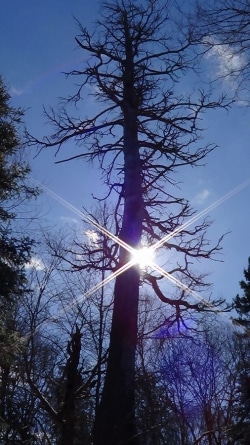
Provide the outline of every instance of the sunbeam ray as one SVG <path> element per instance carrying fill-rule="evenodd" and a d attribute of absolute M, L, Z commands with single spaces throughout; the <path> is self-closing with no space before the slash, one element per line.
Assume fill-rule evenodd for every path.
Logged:
<path fill-rule="evenodd" d="M 48 319 L 40 324 L 32 333 L 33 334 L 38 331 L 38 330 L 49 322 L 52 322 L 58 320 L 61 315 L 65 314 L 68 310 L 82 301 L 82 300 L 87 298 L 107 284 L 119 275 L 126 271 L 127 270 L 135 264 L 135 260 L 131 258 L 131 260 L 111 274 L 103 280 L 86 292 L 81 295 L 70 303 L 69 303 L 65 306 L 59 311 L 58 311 L 56 315 L 52 316 Z"/>
<path fill-rule="evenodd" d="M 224 202 L 245 188 L 250 185 L 250 178 L 234 188 L 226 194 L 194 216 L 173 231 L 168 234 L 149 247 L 153 250 L 156 250 L 161 247 L 165 243 L 188 227 L 199 219 L 204 216 Z M 110 232 L 105 228 L 71 204 L 46 186 L 39 182 L 38 180 L 32 179 L 35 182 L 41 187 L 43 188 L 45 192 L 51 196 L 56 200 L 86 221 L 93 225 L 100 231 L 111 239 L 116 242 L 122 247 L 132 254 L 134 253 L 135 249 L 130 246 L 118 237 Z"/>
<path fill-rule="evenodd" d="M 46 186 L 38 181 L 32 178 L 33 181 L 37 183 L 40 187 L 42 187 L 45 192 L 59 202 L 65 207 L 67 208 L 79 216 L 87 222 L 91 224 L 95 227 L 101 232 L 106 235 L 111 239 L 116 242 L 122 247 L 132 254 L 134 253 L 134 249 L 118 237 L 110 232 L 104 227 L 102 226 L 86 214 L 81 211 L 78 209 L 73 205 L 57 194 L 50 189 Z"/>
<path fill-rule="evenodd" d="M 249 179 L 239 185 L 226 194 L 216 201 L 191 218 L 186 222 L 167 235 L 165 236 L 160 240 L 151 246 L 151 248 L 155 250 L 184 230 L 199 219 L 207 214 L 212 210 L 214 209 L 240 191 L 247 187 L 250 183 L 250 179 Z"/>
<path fill-rule="evenodd" d="M 59 318 L 59 316 L 83 299 L 88 297 L 105 285 L 137 263 L 136 256 L 137 249 L 131 247 L 118 237 L 110 232 L 104 227 L 87 215 L 81 211 L 57 194 L 37 180 L 33 179 L 45 192 L 64 206 L 76 214 L 81 218 L 92 225 L 101 232 L 117 243 L 131 254 L 132 259 L 116 271 L 107 277 L 71 303 L 70 303 L 49 320 L 52 321 Z M 250 178 L 236 187 L 216 201 L 191 218 L 179 227 L 149 247 L 150 249 L 154 251 L 163 246 L 169 240 L 177 235 L 199 219 L 204 216 L 224 202 L 245 188 L 250 184 Z M 155 263 L 151 261 L 150 266 L 178 287 L 190 294 L 214 312 L 221 315 L 225 315 L 222 310 L 221 310 L 210 303 L 197 292 L 188 287 L 176 278 L 167 272 Z M 226 321 L 230 321 L 227 317 Z"/>
<path fill-rule="evenodd" d="M 214 306 L 205 299 L 198 294 L 200 293 L 198 293 L 180 281 L 175 277 L 156 264 L 154 263 L 153 262 L 152 266 L 154 269 L 164 276 L 178 287 L 187 292 L 193 296 L 198 300 L 208 307 L 210 307 L 212 309 Z M 219 310 L 214 310 L 217 312 L 222 312 Z"/>
<path fill-rule="evenodd" d="M 132 254 L 134 253 L 135 249 L 130 246 L 118 237 L 110 232 L 108 230 L 86 215 L 83 214 L 84 219 L 93 225 L 95 227 L 101 232 L 106 235 L 111 239 L 116 242 L 122 247 Z"/>
<path fill-rule="evenodd" d="M 227 316 L 223 310 L 218 307 L 215 306 L 204 298 L 198 293 L 180 281 L 175 277 L 167 272 L 155 263 L 152 263 L 152 267 L 157 271 L 164 276 L 171 282 L 181 289 L 185 291 L 190 294 L 202 303 L 207 307 L 213 312 L 218 315 L 222 316 L 225 322 L 230 324 L 230 326 L 233 326 L 232 320 Z M 238 325 L 240 325 L 239 322 Z"/>

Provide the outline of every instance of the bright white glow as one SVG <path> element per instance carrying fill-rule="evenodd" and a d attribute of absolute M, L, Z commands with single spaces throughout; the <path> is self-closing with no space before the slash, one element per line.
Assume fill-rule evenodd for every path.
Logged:
<path fill-rule="evenodd" d="M 155 257 L 154 250 L 150 247 L 143 247 L 140 249 L 134 250 L 133 255 L 132 253 L 132 258 L 134 262 L 134 263 L 139 265 L 140 269 L 145 270 L 145 269 L 153 264 L 154 258 Z"/>
<path fill-rule="evenodd" d="M 223 315 L 227 321 L 231 322 L 219 308 L 214 307 L 197 293 L 181 282 L 156 264 L 154 262 L 154 252 L 161 247 L 168 241 L 176 236 L 192 224 L 245 188 L 250 185 L 250 178 L 236 187 L 206 208 L 199 213 L 195 215 L 183 224 L 151 246 L 138 249 L 134 249 L 109 231 L 87 215 L 78 210 L 78 209 L 35 179 L 32 180 L 45 190 L 45 192 L 86 221 L 102 233 L 104 234 L 117 243 L 131 254 L 131 260 L 124 265 L 112 274 L 107 277 L 98 284 L 69 304 L 54 317 L 50 318 L 53 320 L 58 319 L 63 312 L 73 306 L 77 303 L 88 297 L 115 278 L 136 264 L 138 264 L 141 269 L 145 269 L 150 266 L 151 268 L 167 278 L 171 282 L 190 294 L 218 314 Z M 46 324 L 49 320 L 48 320 L 40 325 Z M 90 233 L 96 233 L 93 229 Z"/>
<path fill-rule="evenodd" d="M 46 269 L 46 268 L 42 260 L 37 257 L 32 257 L 29 262 L 28 261 L 25 265 L 25 269 L 34 269 L 38 271 L 42 271 Z"/>
<path fill-rule="evenodd" d="M 100 237 L 99 237 L 98 233 L 93 230 L 87 230 L 85 233 L 88 239 L 90 245 L 97 245 L 98 241 Z"/>

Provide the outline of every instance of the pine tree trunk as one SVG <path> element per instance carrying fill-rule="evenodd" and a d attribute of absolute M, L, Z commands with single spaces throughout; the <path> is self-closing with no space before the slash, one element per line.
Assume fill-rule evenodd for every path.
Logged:
<path fill-rule="evenodd" d="M 137 322 L 140 274 L 137 265 L 117 276 L 114 291 L 114 305 L 110 340 L 109 355 L 103 393 L 94 429 L 94 445 L 113 445 L 124 444 L 137 445 L 139 440 L 136 436 L 135 415 L 135 357 L 137 338 Z M 124 99 L 122 108 L 124 119 L 124 212 L 120 238 L 132 247 L 136 247 L 140 244 L 141 240 L 143 209 L 141 164 L 139 151 L 137 121 L 137 97 L 134 82 L 134 68 L 132 42 L 127 31 L 126 38 L 126 59 L 124 63 L 124 76 L 123 80 L 124 90 Z M 120 267 L 130 260 L 130 255 L 121 247 L 120 252 Z"/>

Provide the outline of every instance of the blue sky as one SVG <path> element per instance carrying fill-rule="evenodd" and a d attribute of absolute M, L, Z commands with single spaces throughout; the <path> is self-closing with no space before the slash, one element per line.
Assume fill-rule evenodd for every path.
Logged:
<path fill-rule="evenodd" d="M 58 97 L 67 96 L 74 90 L 74 79 L 66 79 L 62 72 L 81 66 L 86 56 L 78 49 L 74 38 L 78 31 L 74 16 L 86 27 L 98 16 L 99 4 L 96 0 L 89 2 L 73 0 L 45 0 L 41 2 L 34 0 L 13 0 L 1 4 L 0 33 L 1 74 L 5 80 L 12 96 L 14 105 L 26 109 L 25 122 L 31 133 L 41 136 L 50 132 L 42 113 L 42 105 L 56 107 Z M 205 135 L 207 141 L 216 143 L 220 147 L 207 158 L 207 164 L 204 168 L 182 170 L 179 178 L 183 183 L 183 196 L 189 198 L 192 204 L 199 212 L 240 184 L 250 178 L 250 151 L 249 147 L 250 133 L 250 110 L 240 104 L 227 111 L 211 112 L 205 116 L 202 125 L 207 129 Z M 214 243 L 222 233 L 230 232 L 223 244 L 224 249 L 220 257 L 224 263 L 212 262 L 206 265 L 206 271 L 211 272 L 210 281 L 214 283 L 212 291 L 214 298 L 223 297 L 230 301 L 240 290 L 238 282 L 243 278 L 243 270 L 247 265 L 247 259 L 250 254 L 249 220 L 250 186 L 247 186 L 211 212 L 210 217 L 215 221 L 209 235 Z M 43 183 L 79 209 L 93 206 L 92 193 L 101 194 L 103 185 L 95 169 L 81 162 L 77 162 L 55 165 L 54 152 L 44 152 L 34 159 L 34 149 L 29 153 L 34 177 Z M 48 197 L 40 199 L 41 205 L 48 206 L 48 218 L 54 222 L 66 217 L 79 218 L 67 209 Z M 214 72 L 223 73 L 229 62 L 226 52 L 213 55 L 205 61 L 207 68 L 207 80 Z M 221 84 L 221 89 L 231 89 L 235 86 L 228 80 Z M 86 107 L 82 111 L 87 113 L 89 104 L 86 100 Z M 235 58 L 234 63 L 240 63 L 240 59 Z"/>

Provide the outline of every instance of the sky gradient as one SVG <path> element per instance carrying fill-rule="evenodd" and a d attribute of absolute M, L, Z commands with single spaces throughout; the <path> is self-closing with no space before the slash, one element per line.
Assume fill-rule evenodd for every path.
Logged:
<path fill-rule="evenodd" d="M 25 122 L 29 131 L 37 136 L 42 136 L 50 131 L 43 114 L 43 107 L 57 106 L 58 98 L 68 96 L 74 91 L 74 83 L 80 79 L 67 79 L 63 73 L 79 67 L 86 62 L 86 55 L 78 48 L 74 38 L 79 32 L 74 16 L 86 27 L 98 17 L 99 3 L 95 0 L 89 2 L 73 0 L 34 1 L 14 0 L 1 3 L 0 32 L 1 74 L 12 96 L 14 106 L 26 109 Z M 228 110 L 212 111 L 205 115 L 202 124 L 206 131 L 204 135 L 205 141 L 215 143 L 220 147 L 207 158 L 205 167 L 182 170 L 178 178 L 182 183 L 183 197 L 189 198 L 191 203 L 198 213 L 250 178 L 250 151 L 249 147 L 250 133 L 250 110 L 242 104 L 236 104 Z M 211 273 L 210 281 L 214 283 L 212 290 L 214 298 L 226 298 L 229 302 L 240 291 L 239 282 L 243 277 L 243 269 L 247 267 L 247 259 L 250 254 L 249 220 L 250 186 L 248 185 L 213 210 L 209 215 L 214 222 L 208 237 L 215 243 L 222 234 L 229 232 L 223 243 L 223 250 L 219 258 L 222 262 L 207 262 L 205 272 Z M 95 205 L 91 195 L 102 195 L 103 183 L 95 169 L 81 161 L 55 165 L 55 155 L 53 151 L 44 152 L 37 156 L 34 148 L 30 152 L 30 159 L 34 177 L 81 211 L 82 206 L 89 209 Z M 43 196 L 39 201 L 47 210 L 47 217 L 53 222 L 73 219 L 80 221 L 79 216 L 74 214 L 68 209 L 48 196 Z M 215 54 L 205 60 L 207 68 L 207 81 L 213 72 L 222 73 L 230 62 L 226 51 Z M 81 105 L 84 116 L 93 105 L 88 97 Z M 221 89 L 229 90 L 235 87 L 228 80 L 221 84 Z M 234 57 L 233 62 L 239 64 L 241 60 Z"/>

